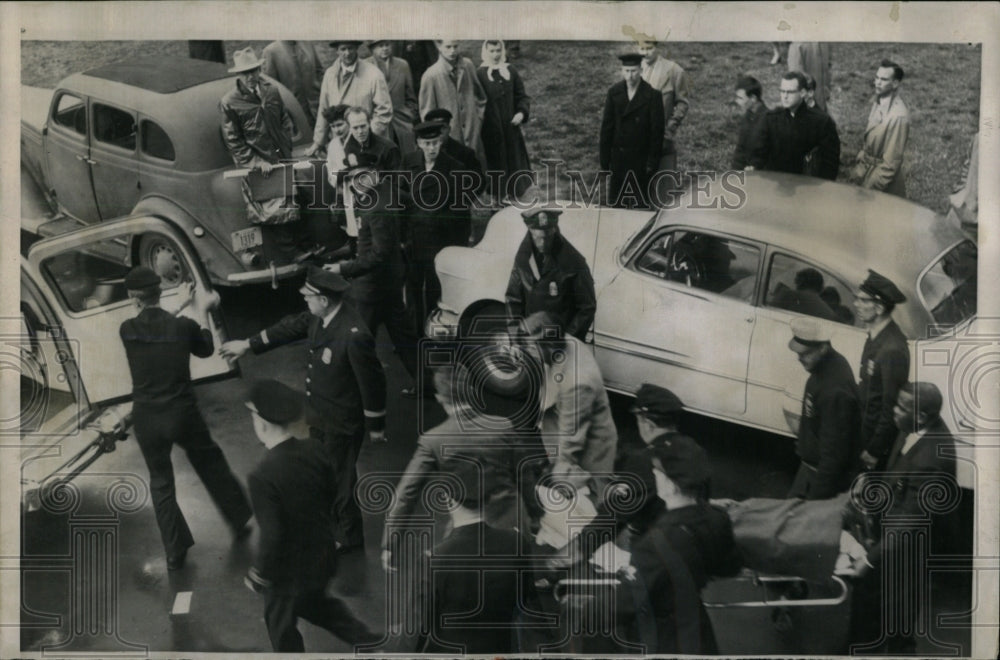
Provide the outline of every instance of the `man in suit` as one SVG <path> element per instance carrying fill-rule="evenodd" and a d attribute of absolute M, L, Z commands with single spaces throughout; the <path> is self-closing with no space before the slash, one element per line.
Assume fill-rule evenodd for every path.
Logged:
<path fill-rule="evenodd" d="M 267 45 L 262 52 L 263 65 L 262 72 L 281 83 L 290 90 L 299 102 L 311 125 L 316 121 L 320 88 L 324 70 L 313 45 L 307 42 L 291 40 L 289 41 L 275 41 Z"/>
<path fill-rule="evenodd" d="M 649 182 L 652 175 L 658 171 L 662 151 L 664 130 L 664 110 L 661 94 L 641 78 L 642 55 L 635 53 L 620 55 L 623 80 L 613 85 L 607 93 L 600 132 L 600 165 L 602 170 L 611 172 L 609 203 L 615 207 L 630 208 L 649 206 Z"/>
<path fill-rule="evenodd" d="M 390 209 L 395 200 L 392 178 L 379 176 L 377 157 L 369 152 L 347 156 L 350 165 L 344 176 L 351 195 L 357 201 L 354 211 L 357 215 L 359 228 L 356 257 L 323 266 L 324 270 L 347 277 L 351 282 L 350 299 L 373 336 L 377 334 L 378 328 L 383 323 L 411 379 L 418 378 L 417 338 L 406 315 L 402 294 L 405 275 L 399 227 L 399 213 Z"/>
<path fill-rule="evenodd" d="M 248 588 L 265 596 L 264 616 L 273 652 L 304 652 L 303 639 L 297 628 L 297 619 L 302 618 L 353 644 L 377 642 L 379 638 L 338 599 L 324 595 L 324 589 L 336 566 L 331 514 L 336 494 L 336 485 L 329 477 L 332 468 L 327 454 L 317 438 L 301 439 L 294 437 L 291 427 L 302 418 L 303 406 L 298 392 L 275 380 L 263 380 L 252 383 L 246 405 L 251 412 L 255 434 L 268 450 L 248 479 L 254 509 L 260 528 L 260 537 L 256 557 L 244 580 Z"/>
<path fill-rule="evenodd" d="M 750 162 L 750 157 L 763 131 L 763 123 L 768 109 L 762 100 L 762 86 L 758 80 L 749 76 L 743 76 L 737 82 L 735 88 L 735 100 L 737 105 L 743 113 L 740 119 L 740 125 L 731 166 L 736 170 L 744 169 Z"/>
<path fill-rule="evenodd" d="M 463 144 L 473 149 L 481 162 L 485 162 L 481 132 L 487 98 L 477 76 L 473 62 L 460 54 L 460 42 L 453 40 L 439 40 L 434 42 L 439 52 L 438 60 L 425 71 L 420 84 L 419 95 L 420 114 L 425 117 L 429 111 L 438 108 L 446 109 L 452 114 L 450 135 Z"/>
<path fill-rule="evenodd" d="M 410 65 L 406 60 L 394 55 L 392 41 L 383 39 L 371 42 L 369 47 L 373 55 L 367 60 L 379 68 L 386 80 L 393 107 L 393 117 L 390 127 L 389 136 L 399 148 L 401 153 L 407 153 L 416 149 L 416 145 L 413 127 L 419 120 L 419 106 Z"/>
<path fill-rule="evenodd" d="M 346 111 L 345 116 L 349 127 L 350 135 L 344 145 L 345 155 L 366 153 L 375 156 L 374 169 L 381 173 L 398 171 L 401 161 L 400 150 L 393 141 L 372 132 L 369 113 L 363 108 L 353 107 Z"/>
<path fill-rule="evenodd" d="M 214 347 L 211 334 L 192 319 L 173 315 L 159 307 L 161 278 L 149 268 L 141 266 L 129 271 L 124 282 L 129 296 L 140 310 L 137 316 L 122 323 L 119 333 L 126 352 L 133 386 L 133 413 L 135 436 L 150 474 L 150 493 L 167 560 L 168 570 L 177 570 L 183 567 L 188 549 L 195 542 L 177 502 L 170 453 L 175 443 L 181 446 L 207 489 L 214 504 L 221 510 L 236 538 L 241 538 L 248 533 L 247 523 L 251 515 L 250 507 L 221 450 L 212 438 L 201 414 L 191 385 L 190 360 L 192 355 L 203 358 L 212 355 Z M 218 304 L 217 293 L 213 300 L 194 293 L 193 308 L 199 318 L 207 318 L 208 311 Z"/>
<path fill-rule="evenodd" d="M 356 464 L 366 429 L 372 442 L 384 442 L 386 384 L 384 372 L 376 353 L 373 335 L 357 312 L 342 299 L 350 284 L 339 275 L 312 267 L 300 292 L 308 305 L 309 311 L 291 315 L 248 339 L 226 342 L 219 351 L 227 359 L 238 359 L 251 349 L 256 354 L 305 339 L 309 350 L 306 385 L 311 436 L 320 440 L 332 463 L 332 476 L 337 488 L 334 503 L 340 551 L 363 550 L 364 542 L 361 512 L 354 498 L 354 487 L 357 481 Z"/>
<path fill-rule="evenodd" d="M 930 382 L 905 383 L 900 389 L 893 413 L 896 426 L 900 431 L 888 458 L 886 473 L 867 473 L 864 478 L 881 484 L 891 492 L 890 504 L 874 521 L 881 529 L 873 546 L 853 563 L 852 570 L 855 580 L 851 612 L 850 641 L 860 653 L 912 654 L 915 650 L 914 632 L 917 628 L 916 616 L 930 617 L 930 613 L 920 610 L 930 602 L 926 597 L 931 575 L 926 566 L 926 553 L 940 551 L 952 535 L 948 513 L 941 513 L 948 503 L 936 498 L 941 488 L 959 490 L 955 481 L 955 444 L 950 432 L 940 416 L 942 397 L 937 387 Z M 928 534 L 928 539 L 915 538 L 907 531 Z M 893 572 L 888 581 L 883 573 L 891 568 Z"/>
<path fill-rule="evenodd" d="M 364 108 L 371 118 L 371 130 L 382 136 L 387 135 L 393 116 L 393 108 L 386 81 L 378 67 L 365 60 L 359 61 L 357 52 L 360 41 L 331 41 L 330 46 L 337 49 L 338 58 L 325 72 L 322 82 L 313 142 L 305 155 L 312 155 L 326 147 L 329 124 L 322 113 L 327 107 L 340 104 Z"/>
<path fill-rule="evenodd" d="M 558 231 L 558 221 L 562 210 L 535 207 L 521 212 L 528 231 L 515 256 L 505 296 L 508 314 L 512 320 L 522 319 L 536 312 L 547 311 L 553 314 L 565 334 L 584 341 L 593 321 L 596 310 L 596 297 L 592 275 L 585 259 Z"/>
<path fill-rule="evenodd" d="M 781 107 L 769 110 L 766 115 L 760 140 L 751 155 L 751 166 L 756 169 L 811 175 L 830 180 L 836 179 L 840 160 L 840 141 L 836 126 L 831 118 L 819 110 L 810 108 L 804 103 L 806 82 L 804 75 L 798 71 L 789 71 L 783 75 L 780 85 Z"/>
<path fill-rule="evenodd" d="M 480 161 L 474 149 L 466 146 L 451 136 L 451 125 L 452 115 L 446 108 L 438 108 L 428 111 L 422 119 L 426 122 L 439 122 L 442 127 L 442 152 L 460 162 L 462 171 L 472 173 L 475 183 L 473 187 L 476 192 L 481 190 L 486 181 Z"/>
<path fill-rule="evenodd" d="M 423 122 L 415 128 L 419 150 L 405 156 L 402 164 L 409 180 L 409 200 L 406 211 L 407 225 L 404 239 L 408 264 L 407 281 L 407 303 L 414 312 L 417 333 L 422 336 L 427 315 L 437 305 L 441 294 L 440 283 L 434 268 L 434 258 L 439 251 L 449 245 L 467 246 L 471 230 L 471 218 L 468 207 L 460 203 L 459 177 L 462 165 L 442 151 L 443 128 L 439 122 Z"/>
<path fill-rule="evenodd" d="M 908 379 L 910 358 L 907 338 L 891 316 L 895 305 L 904 302 L 906 298 L 892 281 L 870 269 L 869 275 L 859 288 L 854 303 L 857 316 L 866 326 L 868 334 L 862 353 L 859 374 L 859 393 L 861 404 L 861 441 L 864 448 L 859 458 L 866 469 L 883 469 L 889 452 L 898 433 L 894 422 L 893 408 L 900 388 Z"/>
<path fill-rule="evenodd" d="M 859 452 L 859 404 L 857 388 L 852 371 L 845 358 L 832 347 L 828 328 L 809 317 L 797 317 L 790 322 L 793 336 L 788 345 L 809 374 L 804 391 L 796 448 L 801 464 L 786 497 L 814 500 L 828 499 L 847 489 L 854 474 L 854 461 Z"/>
<path fill-rule="evenodd" d="M 527 544 L 515 529 L 492 527 L 484 521 L 483 507 L 499 486 L 491 475 L 476 462 L 456 457 L 444 460 L 442 471 L 460 485 L 451 495 L 449 504 L 452 530 L 448 537 L 435 546 L 429 559 L 433 563 L 424 574 L 428 576 L 423 591 L 428 601 L 425 628 L 429 633 L 417 649 L 425 653 L 457 653 L 502 655 L 522 652 L 518 641 L 519 625 L 524 617 L 541 612 L 534 584 Z"/>

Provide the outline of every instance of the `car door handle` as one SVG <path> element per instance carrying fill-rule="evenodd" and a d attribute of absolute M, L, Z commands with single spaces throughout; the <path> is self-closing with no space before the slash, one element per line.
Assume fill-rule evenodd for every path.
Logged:
<path fill-rule="evenodd" d="M 91 165 L 96 165 L 97 163 L 98 162 L 85 156 L 79 155 L 75 155 L 78 160 L 86 162 Z"/>

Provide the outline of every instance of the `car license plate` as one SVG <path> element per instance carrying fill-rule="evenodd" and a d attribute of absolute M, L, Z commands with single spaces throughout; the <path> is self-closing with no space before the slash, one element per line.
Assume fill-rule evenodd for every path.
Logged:
<path fill-rule="evenodd" d="M 252 227 L 250 228 L 237 231 L 231 233 L 233 249 L 234 253 L 262 245 L 262 231 L 260 227 Z"/>

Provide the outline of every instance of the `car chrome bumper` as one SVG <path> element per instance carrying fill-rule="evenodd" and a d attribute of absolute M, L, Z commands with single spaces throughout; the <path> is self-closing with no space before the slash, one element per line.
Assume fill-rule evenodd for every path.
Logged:
<path fill-rule="evenodd" d="M 425 326 L 425 336 L 432 339 L 445 340 L 453 340 L 457 338 L 459 325 L 459 315 L 455 312 L 438 307 L 428 316 Z"/>
<path fill-rule="evenodd" d="M 301 272 L 305 269 L 305 265 L 296 263 L 277 266 L 273 266 L 269 268 L 227 274 L 227 282 L 234 285 L 242 285 L 269 282 L 276 285 L 277 281 L 285 279 L 295 275 Z"/>

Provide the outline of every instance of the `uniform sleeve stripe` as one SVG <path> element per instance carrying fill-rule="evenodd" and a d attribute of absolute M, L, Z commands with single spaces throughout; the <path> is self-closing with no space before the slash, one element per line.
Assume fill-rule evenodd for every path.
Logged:
<path fill-rule="evenodd" d="M 386 416 L 386 412 L 384 409 L 380 411 L 374 411 L 364 410 L 364 416 L 368 418 L 378 418 Z"/>

